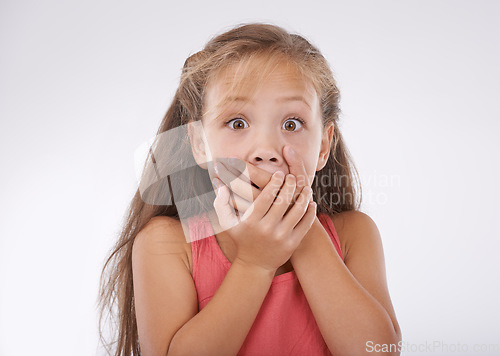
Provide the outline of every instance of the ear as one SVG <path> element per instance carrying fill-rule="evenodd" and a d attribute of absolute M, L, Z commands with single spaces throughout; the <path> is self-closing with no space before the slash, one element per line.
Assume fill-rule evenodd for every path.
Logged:
<path fill-rule="evenodd" d="M 208 145 L 206 139 L 204 132 L 203 127 L 201 120 L 196 121 L 192 121 L 188 123 L 188 134 L 194 159 L 198 165 L 203 169 L 207 169 L 207 162 L 210 158 L 210 153 L 207 154 Z"/>
<path fill-rule="evenodd" d="M 316 171 L 323 169 L 327 162 L 329 157 L 334 133 L 334 122 L 330 122 L 323 130 L 322 140 L 321 143 L 319 155 L 318 162 L 316 169 Z"/>

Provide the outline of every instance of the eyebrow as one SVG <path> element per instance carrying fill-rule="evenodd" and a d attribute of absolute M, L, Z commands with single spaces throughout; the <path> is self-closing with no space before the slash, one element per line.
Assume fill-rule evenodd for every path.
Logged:
<path fill-rule="evenodd" d="M 311 107 L 304 97 L 300 96 L 290 96 L 286 97 L 280 97 L 275 100 L 280 103 L 282 102 L 289 101 L 300 101 L 304 103 L 310 108 L 312 108 Z M 238 96 L 237 97 L 233 96 L 229 96 L 225 99 L 228 101 L 235 101 L 252 102 L 254 101 L 250 101 L 248 97 L 244 97 Z"/>

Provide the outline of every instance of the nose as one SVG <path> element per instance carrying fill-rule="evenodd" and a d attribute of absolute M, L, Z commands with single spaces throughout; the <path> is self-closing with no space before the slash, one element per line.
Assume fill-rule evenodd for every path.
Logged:
<path fill-rule="evenodd" d="M 279 138 L 271 133 L 261 133 L 255 137 L 254 137 L 249 159 L 252 164 L 259 166 L 273 166 L 277 168 L 282 167 L 284 160 L 282 154 L 283 144 Z"/>
<path fill-rule="evenodd" d="M 257 164 L 260 162 L 278 162 L 278 158 L 270 152 L 266 152 L 262 151 L 263 152 L 259 152 L 258 155 L 254 156 L 252 163 Z"/>

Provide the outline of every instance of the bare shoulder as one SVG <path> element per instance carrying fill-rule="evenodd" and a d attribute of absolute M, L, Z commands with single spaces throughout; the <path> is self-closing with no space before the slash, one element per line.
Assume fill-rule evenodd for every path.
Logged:
<path fill-rule="evenodd" d="M 344 260 L 347 260 L 350 250 L 352 251 L 352 247 L 359 244 L 363 244 L 362 240 L 373 239 L 380 239 L 380 235 L 376 224 L 370 216 L 360 211 L 353 211 L 355 210 L 330 215 L 341 244 Z"/>
<path fill-rule="evenodd" d="M 337 230 L 341 230 L 345 231 L 363 228 L 370 227 L 376 227 L 375 223 L 371 217 L 365 213 L 355 210 L 347 211 L 340 213 L 330 215 L 333 222 L 336 223 L 335 227 Z"/>
<path fill-rule="evenodd" d="M 136 237 L 134 241 L 134 245 L 133 249 L 137 250 L 140 249 L 148 254 L 161 255 L 176 255 L 183 260 L 188 270 L 191 270 L 190 256 L 191 254 L 190 246 L 187 242 L 184 235 L 181 223 L 178 219 L 166 216 L 158 216 L 152 218 L 141 230 Z"/>

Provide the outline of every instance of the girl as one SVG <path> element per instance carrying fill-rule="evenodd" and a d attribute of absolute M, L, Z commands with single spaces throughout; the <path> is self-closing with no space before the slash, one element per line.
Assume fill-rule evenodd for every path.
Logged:
<path fill-rule="evenodd" d="M 189 57 L 185 62 L 178 90 L 158 132 L 156 143 L 151 148 L 139 189 L 133 199 L 119 240 L 103 268 L 99 304 L 101 309 L 100 327 L 106 310 L 112 314 L 116 302 L 119 321 L 114 355 L 331 355 L 357 355 L 376 352 L 397 355 L 401 334 L 387 288 L 381 239 L 375 223 L 359 210 L 360 200 L 354 187 L 355 169 L 338 128 L 339 92 L 327 62 L 317 49 L 302 37 L 269 24 L 245 24 L 211 39 L 203 50 Z"/>

